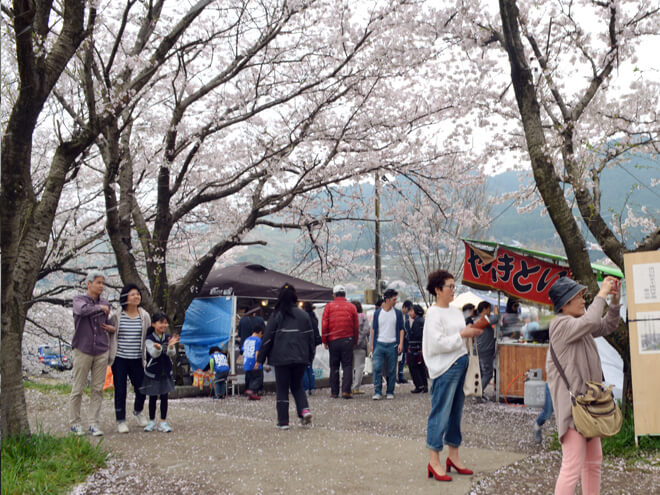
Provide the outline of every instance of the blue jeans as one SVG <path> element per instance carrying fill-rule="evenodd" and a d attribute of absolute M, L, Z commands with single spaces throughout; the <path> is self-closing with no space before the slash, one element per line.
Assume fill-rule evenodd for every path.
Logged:
<path fill-rule="evenodd" d="M 553 407 L 550 390 L 546 382 L 545 389 L 545 398 L 543 410 L 539 414 L 536 420 L 537 426 L 541 426 L 553 415 Z"/>
<path fill-rule="evenodd" d="M 312 365 L 308 365 L 305 370 L 302 381 L 303 389 L 310 392 L 315 388 L 315 378 L 314 371 Z"/>
<path fill-rule="evenodd" d="M 468 363 L 468 356 L 464 355 L 457 359 L 447 371 L 433 380 L 431 387 L 431 408 L 427 425 L 427 448 L 439 452 L 443 449 L 444 443 L 453 447 L 457 447 L 463 442 L 460 427 L 465 396 L 463 390 L 464 381 Z"/>
<path fill-rule="evenodd" d="M 382 371 L 383 363 L 386 363 L 388 371 L 386 394 L 390 394 L 394 393 L 396 379 L 397 353 L 398 344 L 396 342 L 392 343 L 386 343 L 376 342 L 373 353 L 373 378 L 375 394 L 382 395 Z"/>
<path fill-rule="evenodd" d="M 226 394 L 226 385 L 227 379 L 229 372 L 227 371 L 221 371 L 215 372 L 214 381 L 214 387 L 215 397 L 224 397 Z"/>

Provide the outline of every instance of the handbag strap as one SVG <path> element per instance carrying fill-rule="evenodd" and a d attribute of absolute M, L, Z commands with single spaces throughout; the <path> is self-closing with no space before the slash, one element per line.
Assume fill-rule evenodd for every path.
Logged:
<path fill-rule="evenodd" d="M 574 395 L 570 389 L 569 383 L 562 367 L 551 344 L 550 343 L 549 348 L 552 359 L 561 376 L 565 383 L 567 389 L 572 399 L 574 400 Z"/>

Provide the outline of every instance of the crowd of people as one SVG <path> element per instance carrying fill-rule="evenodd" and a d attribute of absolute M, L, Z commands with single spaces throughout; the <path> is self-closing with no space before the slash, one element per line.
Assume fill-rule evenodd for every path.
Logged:
<path fill-rule="evenodd" d="M 244 324 L 238 326 L 246 385 L 245 393 L 250 400 L 259 400 L 263 389 L 263 370 L 266 363 L 275 370 L 277 429 L 289 430 L 289 394 L 293 397 L 298 418 L 304 426 L 313 422 L 308 396 L 314 388 L 313 362 L 317 346 L 322 344 L 329 352 L 331 398 L 351 399 L 360 392 L 366 357 L 372 357 L 374 394 L 372 400 L 394 399 L 395 383 L 404 381 L 402 362 L 407 362 L 414 387 L 411 393 L 429 393 L 431 406 L 425 435 L 428 454 L 427 477 L 440 481 L 452 481 L 451 470 L 461 475 L 473 475 L 460 456 L 462 414 L 465 398 L 463 387 L 469 359 L 465 339 L 476 339 L 484 390 L 492 378 L 498 310 L 487 302 L 460 310 L 451 306 L 457 286 L 453 274 L 439 269 L 428 276 L 427 291 L 435 302 L 427 310 L 406 300 L 401 310 L 396 307 L 398 294 L 394 289 L 386 289 L 370 322 L 359 302 L 348 302 L 344 285 L 334 286 L 334 299 L 324 307 L 320 328 L 311 302 L 300 305 L 294 285 L 285 284 L 280 290 L 274 310 L 267 323 L 261 317 L 248 313 Z M 133 417 L 144 431 L 172 432 L 167 420 L 168 395 L 174 388 L 172 359 L 180 336 L 168 333 L 169 318 L 163 313 L 148 314 L 141 306 L 141 290 L 134 284 L 125 284 L 120 293 L 120 308 L 112 312 L 109 301 L 102 298 L 106 280 L 101 272 L 90 272 L 86 278 L 87 292 L 74 298 L 73 383 L 70 399 L 70 431 L 77 435 L 103 436 L 99 421 L 106 368 L 110 365 L 113 373 L 115 414 L 118 433 L 127 433 L 126 404 L 128 379 L 134 387 Z M 587 380 L 601 380 L 602 368 L 593 337 L 615 332 L 619 318 L 619 297 L 617 280 L 607 276 L 589 309 L 585 309 L 585 287 L 564 276 L 552 284 L 549 293 L 556 315 L 549 326 L 550 344 L 565 367 L 571 390 L 582 391 Z M 546 362 L 548 381 L 545 407 L 534 425 L 534 435 L 538 438 L 541 427 L 555 407 L 563 460 L 554 493 L 572 494 L 580 477 L 584 494 L 599 494 L 602 453 L 599 438 L 587 439 L 577 431 L 571 413 L 570 393 L 550 358 Z M 209 367 L 214 373 L 214 398 L 225 398 L 230 364 L 226 347 L 214 346 L 209 349 Z M 83 429 L 81 418 L 81 398 L 90 373 L 91 380 L 89 429 Z M 522 330 L 515 299 L 502 317 L 520 334 Z M 446 445 L 449 452 L 443 464 L 440 455 Z M 156 421 L 156 405 L 160 399 L 160 421 Z M 142 412 L 148 395 L 148 420 Z M 610 297 L 609 311 L 603 316 Z"/>

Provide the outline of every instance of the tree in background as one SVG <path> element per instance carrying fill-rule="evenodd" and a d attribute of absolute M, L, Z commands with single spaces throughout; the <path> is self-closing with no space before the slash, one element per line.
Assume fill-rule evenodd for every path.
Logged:
<path fill-rule="evenodd" d="M 78 114 L 79 119 L 61 119 L 62 109 L 71 114 L 84 106 L 84 99 L 78 99 L 79 107 L 71 107 L 56 94 L 59 90 L 82 95 L 93 88 L 71 84 L 67 71 L 75 55 L 82 59 L 93 56 L 96 25 L 106 22 L 102 15 L 97 18 L 96 3 L 79 0 L 64 0 L 61 5 L 49 1 L 25 2 L 15 0 L 10 8 L 2 5 L 3 24 L 3 128 L 1 189 L 2 305 L 2 346 L 1 350 L 2 388 L 1 425 L 3 436 L 29 432 L 22 378 L 21 353 L 25 320 L 36 282 L 43 267 L 53 229 L 53 223 L 65 185 L 75 179 L 81 158 L 94 142 L 107 119 L 113 119 L 112 111 L 121 112 L 135 94 L 141 91 L 167 57 L 172 46 L 211 0 L 200 1 L 179 19 L 152 48 L 147 65 L 116 95 L 117 106 L 99 109 L 88 107 Z M 41 145 L 33 146 L 37 127 L 49 128 L 54 138 Z M 148 30 L 157 24 L 156 19 L 142 18 L 141 30 Z M 54 122 L 40 120 L 46 105 Z"/>
<path fill-rule="evenodd" d="M 577 206 L 581 219 L 609 259 L 623 270 L 623 252 L 652 250 L 660 248 L 660 231 L 656 218 L 645 225 L 648 234 L 640 243 L 628 245 L 601 210 L 600 174 L 615 164 L 630 167 L 635 163 L 623 161 L 637 151 L 658 157 L 659 85 L 657 70 L 640 70 L 636 60 L 636 51 L 645 40 L 656 39 L 660 34 L 660 9 L 651 2 L 549 2 L 520 4 L 514 0 L 500 0 L 497 13 L 479 2 L 465 5 L 460 16 L 453 17 L 452 30 L 456 36 L 467 34 L 463 45 L 466 57 L 476 61 L 468 70 L 483 87 L 475 96 L 474 107 L 482 112 L 484 126 L 497 129 L 493 136 L 498 149 L 516 150 L 524 163 L 530 163 L 537 191 L 563 244 L 573 275 L 596 294 L 597 288 L 580 222 L 573 214 L 572 207 Z M 628 331 L 621 331 L 608 338 L 624 359 L 624 393 L 630 392 Z M 452 11 L 445 14 L 447 18 L 457 13 Z"/>
<path fill-rule="evenodd" d="M 420 88 L 433 89 L 427 73 L 440 71 L 439 48 L 416 37 L 412 27 L 420 23 L 419 1 L 356 8 L 336 1 L 309 1 L 293 3 L 271 2 L 220 3 L 203 15 L 206 38 L 202 44 L 182 38 L 163 75 L 110 122 L 97 142 L 105 167 L 104 189 L 108 231 L 122 280 L 151 290 L 145 305 L 165 309 L 177 326 L 183 323 L 185 311 L 218 259 L 235 247 L 262 242 L 245 238 L 258 225 L 307 229 L 324 223 L 329 212 L 321 205 L 318 192 L 347 181 L 357 182 L 377 170 L 393 174 L 402 172 L 423 179 L 440 176 L 447 145 L 424 135 L 426 127 L 438 122 L 451 107 L 446 93 L 434 90 L 421 95 Z M 113 105 L 116 88 L 126 77 L 107 70 L 108 76 L 89 80 L 96 90 L 87 92 L 87 107 Z M 84 74 L 102 74 L 109 63 L 102 58 L 107 51 L 98 51 Z M 144 60 L 139 51 L 126 50 L 133 59 Z M 107 39 L 104 44 L 120 47 L 124 44 Z"/>

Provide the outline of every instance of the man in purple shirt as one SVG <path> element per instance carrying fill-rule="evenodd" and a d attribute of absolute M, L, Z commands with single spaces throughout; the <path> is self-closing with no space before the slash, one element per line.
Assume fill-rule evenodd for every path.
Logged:
<path fill-rule="evenodd" d="M 104 289 L 104 276 L 102 272 L 92 271 L 86 276 L 87 294 L 75 296 L 73 300 L 74 334 L 72 342 L 73 354 L 73 383 L 70 398 L 70 409 L 71 433 L 84 436 L 85 432 L 81 425 L 81 404 L 83 392 L 88 376 L 91 371 L 90 410 L 90 422 L 89 433 L 95 436 L 102 436 L 103 432 L 99 428 L 100 411 L 103 397 L 102 390 L 109 358 L 109 343 L 108 332 L 115 332 L 115 327 L 110 324 L 109 316 L 110 312 L 110 303 L 100 297 Z"/>

